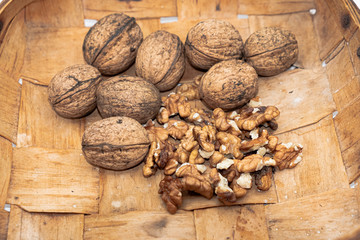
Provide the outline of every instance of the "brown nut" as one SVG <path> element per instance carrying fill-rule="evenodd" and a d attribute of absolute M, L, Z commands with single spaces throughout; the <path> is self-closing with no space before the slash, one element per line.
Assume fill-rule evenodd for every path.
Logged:
<path fill-rule="evenodd" d="M 239 33 L 231 23 L 221 20 L 211 19 L 200 22 L 190 29 L 187 35 L 185 46 L 186 55 L 190 62 L 195 68 L 208 69 L 220 61 L 232 59 L 238 59 L 242 57 L 243 47 L 243 42 Z"/>
<path fill-rule="evenodd" d="M 255 178 L 255 183 L 258 189 L 264 191 L 268 191 L 270 188 L 272 184 L 272 167 L 264 167 L 260 172 L 256 173 Z"/>
<path fill-rule="evenodd" d="M 158 192 L 159 194 L 163 194 L 161 198 L 165 204 L 169 213 L 174 214 L 181 205 L 182 203 L 182 185 L 180 180 L 176 178 L 172 178 L 171 176 L 165 176 L 163 180 L 162 179 L 159 185 L 160 188 Z"/>
<path fill-rule="evenodd" d="M 277 27 L 268 27 L 270 28 L 265 28 L 251 34 L 245 43 L 244 50 L 245 48 L 245 58 L 247 62 L 255 68 L 257 73 L 262 76 L 272 76 L 281 73 L 287 69 L 296 62 L 298 55 L 298 46 L 297 41 L 294 34 L 287 30 L 284 30 Z"/>
<path fill-rule="evenodd" d="M 170 122 L 164 124 L 164 129 L 165 127 L 168 131 L 170 136 L 171 136 L 176 139 L 182 139 L 185 135 L 187 131 L 189 128 L 188 124 L 186 122 L 179 120 L 172 119 L 168 121 Z"/>
<path fill-rule="evenodd" d="M 115 170 L 124 170 L 133 167 L 141 162 L 147 154 L 150 143 L 147 132 L 142 126 L 142 125 L 135 120 L 127 117 L 111 117 L 96 122 L 89 126 L 85 131 L 82 140 L 82 150 L 86 159 L 89 163 L 103 168 Z"/>
<path fill-rule="evenodd" d="M 81 64 L 83 65 L 76 65 L 68 67 L 56 74 L 49 83 L 48 90 L 48 99 L 55 112 L 61 116 L 67 118 L 80 118 L 92 112 L 96 107 L 96 88 L 101 79 L 101 75 L 97 69 L 89 65 Z"/>
<path fill-rule="evenodd" d="M 116 13 L 106 16 L 101 19 L 92 27 L 90 29 L 85 37 L 83 44 L 83 53 L 85 61 L 89 64 L 99 69 L 102 74 L 109 75 L 114 75 L 124 71 L 134 62 L 137 51 L 143 39 L 143 33 L 133 17 L 130 17 L 122 13 Z"/>
<path fill-rule="evenodd" d="M 294 168 L 302 159 L 302 151 L 303 147 L 299 144 L 296 145 L 290 142 L 285 144 L 283 143 L 277 145 L 274 152 L 274 157 L 273 157 L 276 162 L 276 166 L 278 166 L 279 170 L 282 170 L 286 168 Z"/>
<path fill-rule="evenodd" d="M 203 76 L 200 83 L 199 90 L 201 99 L 210 107 L 214 109 L 220 107 L 225 110 L 231 110 L 240 107 L 248 102 L 252 98 L 256 96 L 258 88 L 258 77 L 254 68 L 248 64 L 241 60 L 228 60 L 216 64 L 212 67 Z"/>
<path fill-rule="evenodd" d="M 115 116 L 125 116 L 130 117 L 138 121 L 142 124 L 155 117 L 159 111 L 161 104 L 161 97 L 158 89 L 152 84 L 139 77 L 128 76 L 124 75 L 119 75 L 114 77 L 103 80 L 99 85 L 97 91 L 97 106 L 100 113 L 103 118 Z"/>
<path fill-rule="evenodd" d="M 176 93 L 186 97 L 189 100 L 201 99 L 200 98 L 198 87 L 199 86 L 194 83 L 184 83 L 182 84 L 176 88 Z"/>
<path fill-rule="evenodd" d="M 179 81 L 185 70 L 185 66 L 184 47 L 179 37 L 166 31 L 161 30 L 152 33 L 146 38 L 139 48 L 136 59 L 135 66 L 136 74 L 151 82 L 161 91 L 166 91 L 174 88 Z"/>

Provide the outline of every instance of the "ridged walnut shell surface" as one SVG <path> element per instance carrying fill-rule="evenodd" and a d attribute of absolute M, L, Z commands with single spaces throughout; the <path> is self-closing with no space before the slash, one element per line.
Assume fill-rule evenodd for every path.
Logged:
<path fill-rule="evenodd" d="M 179 37 L 166 31 L 156 31 L 149 35 L 140 46 L 138 51 L 135 64 L 136 74 L 137 75 L 151 82 L 161 91 L 166 91 L 175 87 L 183 74 L 185 69 L 184 47 Z"/>
<path fill-rule="evenodd" d="M 159 90 L 151 83 L 139 77 L 121 75 L 103 80 L 99 85 L 97 91 L 97 106 L 100 113 L 103 118 L 106 118 L 114 116 L 125 116 L 133 118 L 141 123 L 145 123 L 150 119 L 154 118 L 158 112 L 161 106 L 161 99 Z"/>
<path fill-rule="evenodd" d="M 189 30 L 185 44 L 185 53 L 190 63 L 196 68 L 207 70 L 215 64 L 223 60 L 236 59 L 242 58 L 243 54 L 243 42 L 240 34 L 231 23 L 221 20 L 210 19 L 200 22 Z"/>
<path fill-rule="evenodd" d="M 256 69 L 258 75 L 265 76 L 273 76 L 279 74 L 287 69 L 296 62 L 298 55 L 298 44 L 294 34 L 287 30 L 285 30 L 275 27 L 265 28 L 254 33 L 250 35 L 248 39 L 246 40 L 244 48 L 245 52 L 245 57 L 246 61 Z"/>
<path fill-rule="evenodd" d="M 240 107 L 248 102 L 252 98 L 256 96 L 258 88 L 258 75 L 253 67 L 241 60 L 228 60 L 216 64 L 205 73 L 200 81 L 199 90 L 201 99 L 211 108 L 215 108 L 219 107 L 225 110 L 231 110 Z"/>
<path fill-rule="evenodd" d="M 89 126 L 85 131 L 82 140 L 82 150 L 86 159 L 90 164 L 107 169 L 118 170 L 124 170 L 135 166 L 141 162 L 147 154 L 150 143 L 147 132 L 142 126 L 142 125 L 135 120 L 127 117 L 112 117 L 98 121 Z"/>
<path fill-rule="evenodd" d="M 51 106 L 57 114 L 65 118 L 80 118 L 92 112 L 96 107 L 96 88 L 101 79 L 101 74 L 97 69 L 89 65 L 82 64 L 68 67 L 56 74 L 51 80 L 48 87 L 48 99 Z"/>
<path fill-rule="evenodd" d="M 101 19 L 92 27 L 90 29 L 85 37 L 83 44 L 83 53 L 85 61 L 89 64 L 94 66 L 99 69 L 100 72 L 105 75 L 114 75 L 124 71 L 129 68 L 135 59 L 137 51 L 143 39 L 143 33 L 133 17 L 130 17 L 122 13 L 118 13 L 109 15 Z"/>

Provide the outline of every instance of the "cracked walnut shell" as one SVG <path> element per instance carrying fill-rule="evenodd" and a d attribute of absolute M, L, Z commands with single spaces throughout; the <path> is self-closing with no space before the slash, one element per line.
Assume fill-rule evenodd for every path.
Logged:
<path fill-rule="evenodd" d="M 185 70 L 185 66 L 184 47 L 179 37 L 166 31 L 161 30 L 154 32 L 147 37 L 145 39 L 139 48 L 136 59 L 135 65 L 136 75 L 140 76 L 154 84 L 160 91 L 166 91 L 174 88 L 179 81 Z"/>
<path fill-rule="evenodd" d="M 220 61 L 232 59 L 240 59 L 243 55 L 243 42 L 240 34 L 232 24 L 226 21 L 214 19 L 211 19 L 200 22 L 190 29 L 187 35 L 185 46 L 186 55 L 190 63 L 196 68 L 207 70 Z"/>
<path fill-rule="evenodd" d="M 248 64 L 241 60 L 228 60 L 215 64 L 208 72 L 204 74 L 200 82 L 199 90 L 201 99 L 210 107 L 214 109 L 219 107 L 225 110 L 231 110 L 242 106 L 247 103 L 251 99 L 256 96 L 258 88 L 258 77 L 255 69 Z"/>
<path fill-rule="evenodd" d="M 133 17 L 130 17 L 122 13 L 116 13 L 106 16 L 101 19 L 92 27 L 90 29 L 85 37 L 83 44 L 83 55 L 86 62 L 91 65 L 99 69 L 100 72 L 105 75 L 114 75 L 124 71 L 134 62 L 136 56 L 137 50 L 142 42 L 143 38 L 143 33 Z"/>
<path fill-rule="evenodd" d="M 282 72 L 289 68 L 293 64 L 296 62 L 298 55 L 298 44 L 294 34 L 287 30 L 284 30 L 277 27 L 268 27 L 270 28 L 265 28 L 251 34 L 247 40 L 246 40 L 244 48 L 246 61 L 255 68 L 258 74 L 262 76 L 273 76 Z"/>
<path fill-rule="evenodd" d="M 142 126 L 142 125 L 135 120 L 127 117 L 111 117 L 96 122 L 89 126 L 85 131 L 82 140 L 82 150 L 87 161 L 91 164 L 100 167 L 113 170 L 124 170 L 133 167 L 141 162 L 147 154 L 150 143 L 147 131 Z"/>
<path fill-rule="evenodd" d="M 49 83 L 48 90 L 48 99 L 55 112 L 59 115 L 66 118 L 80 118 L 92 112 L 96 107 L 96 88 L 101 79 L 100 71 L 90 65 L 82 64 L 68 67 L 56 74 Z"/>
<path fill-rule="evenodd" d="M 114 77 L 103 80 L 99 85 L 97 91 L 97 106 L 101 116 L 104 118 L 115 116 L 125 116 L 133 118 L 143 124 L 157 115 L 161 105 L 161 99 L 159 90 L 152 84 L 139 77 L 128 76 L 124 75 L 119 75 Z"/>

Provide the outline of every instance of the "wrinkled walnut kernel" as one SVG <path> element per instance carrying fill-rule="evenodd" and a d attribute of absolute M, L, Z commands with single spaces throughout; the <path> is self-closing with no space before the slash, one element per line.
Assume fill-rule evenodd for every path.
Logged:
<path fill-rule="evenodd" d="M 275 118 L 280 114 L 279 110 L 276 107 L 272 106 L 267 106 L 269 107 L 250 108 L 244 109 L 242 113 L 241 112 L 239 117 L 235 118 L 236 123 L 239 128 L 245 130 L 250 131 L 257 127 L 258 126 Z"/>
<path fill-rule="evenodd" d="M 255 175 L 255 183 L 258 189 L 260 190 L 265 191 L 269 190 L 272 184 L 272 167 L 264 167 L 260 172 Z"/>
<path fill-rule="evenodd" d="M 198 85 L 197 85 L 193 83 L 183 83 L 185 84 L 181 84 L 176 90 L 176 93 L 186 97 L 189 101 L 190 100 L 200 99 L 199 91 L 198 89 Z"/>
<path fill-rule="evenodd" d="M 159 194 L 162 194 L 161 198 L 166 205 L 167 209 L 169 213 L 174 214 L 181 205 L 182 203 L 182 185 L 180 180 L 175 178 L 175 179 L 170 176 L 165 176 L 165 178 L 160 182 L 159 187 L 160 185 Z"/>
<path fill-rule="evenodd" d="M 300 145 L 295 145 L 291 143 L 287 143 L 289 144 L 278 144 L 275 149 L 274 156 L 275 157 L 273 157 L 277 164 L 276 165 L 278 166 L 279 170 L 282 170 L 286 168 L 292 168 L 296 166 L 302 159 L 302 154 L 301 156 L 302 148 Z"/>

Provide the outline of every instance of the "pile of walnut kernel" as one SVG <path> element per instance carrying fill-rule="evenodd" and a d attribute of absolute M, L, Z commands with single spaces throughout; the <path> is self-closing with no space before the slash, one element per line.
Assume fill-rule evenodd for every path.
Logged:
<path fill-rule="evenodd" d="M 281 113 L 275 106 L 262 106 L 260 98 L 254 98 L 246 105 L 240 109 L 226 113 L 220 108 L 216 108 L 212 112 L 191 107 L 190 100 L 198 99 L 197 83 L 185 83 L 177 88 L 177 93 L 171 93 L 166 97 L 162 97 L 163 106 L 157 116 L 158 128 L 150 119 L 145 126 L 149 134 L 151 145 L 143 167 L 143 176 L 149 177 L 155 174 L 158 169 L 162 169 L 166 176 L 160 183 L 159 193 L 162 194 L 162 199 L 170 213 L 175 213 L 182 203 L 182 195 L 184 191 L 193 191 L 211 200 L 215 192 L 220 201 L 227 205 L 246 195 L 247 191 L 252 187 L 254 177 L 256 187 L 262 191 L 267 191 L 271 187 L 274 168 L 281 170 L 295 167 L 302 159 L 302 146 L 289 143 L 285 144 L 279 142 L 278 137 L 268 134 L 278 128 L 275 118 Z"/>

